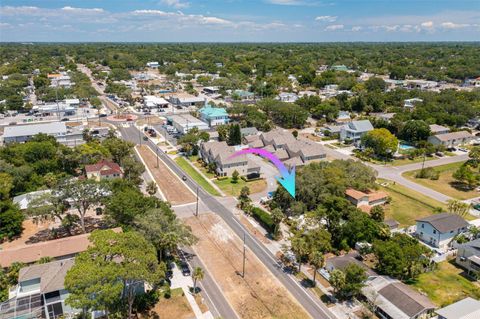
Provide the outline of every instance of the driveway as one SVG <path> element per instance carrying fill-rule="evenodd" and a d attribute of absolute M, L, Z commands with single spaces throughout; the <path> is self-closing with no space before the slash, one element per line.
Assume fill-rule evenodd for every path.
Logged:
<path fill-rule="evenodd" d="M 280 176 L 278 169 L 272 164 L 266 160 L 265 161 L 262 157 L 251 154 L 248 154 L 248 159 L 255 163 L 257 165 L 261 167 L 261 172 L 267 183 L 267 187 L 265 191 L 253 194 L 249 197 L 255 202 L 259 202 L 262 197 L 267 197 L 268 193 L 276 190 L 278 185 L 275 176 Z"/>

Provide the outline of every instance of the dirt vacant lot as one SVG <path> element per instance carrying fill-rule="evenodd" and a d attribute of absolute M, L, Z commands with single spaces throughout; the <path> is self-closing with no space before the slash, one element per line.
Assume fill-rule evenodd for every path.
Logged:
<path fill-rule="evenodd" d="M 194 202 L 196 199 L 194 195 L 179 179 L 174 173 L 169 170 L 164 162 L 160 158 L 158 169 L 156 166 L 156 155 L 148 146 L 142 145 L 144 146 L 137 146 L 137 149 L 153 176 L 157 184 L 168 201 L 173 205 L 184 204 Z"/>
<path fill-rule="evenodd" d="M 242 267 L 243 243 L 219 217 L 213 214 L 205 214 L 198 217 L 191 217 L 185 221 L 191 226 L 195 235 L 199 238 L 198 244 L 193 248 L 217 283 L 233 308 L 241 318 L 255 319 L 274 318 L 295 319 L 310 318 L 304 310 L 281 284 L 247 248 L 246 258 L 246 272 L 245 279 L 241 278 Z"/>

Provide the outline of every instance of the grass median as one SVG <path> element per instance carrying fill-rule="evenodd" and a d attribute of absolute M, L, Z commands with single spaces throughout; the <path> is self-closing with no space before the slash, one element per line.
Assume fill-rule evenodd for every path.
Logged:
<path fill-rule="evenodd" d="M 182 157 L 177 157 L 175 160 L 177 164 L 207 192 L 214 196 L 220 196 L 220 194 L 203 176 L 188 163 L 186 159 Z"/>

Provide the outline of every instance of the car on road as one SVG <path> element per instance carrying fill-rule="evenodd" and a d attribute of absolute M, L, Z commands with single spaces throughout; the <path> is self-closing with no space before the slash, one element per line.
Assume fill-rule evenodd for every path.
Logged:
<path fill-rule="evenodd" d="M 148 137 L 147 136 L 143 136 L 143 139 L 144 141 L 148 141 Z"/>
<path fill-rule="evenodd" d="M 184 174 L 182 177 L 183 182 L 184 181 L 188 180 L 187 179 L 187 178 Z"/>
<path fill-rule="evenodd" d="M 99 114 L 99 117 L 107 117 L 107 114 L 103 113 Z"/>
<path fill-rule="evenodd" d="M 61 121 L 69 121 L 69 118 L 62 118 Z"/>
<path fill-rule="evenodd" d="M 182 261 L 180 265 L 181 270 L 183 275 L 186 276 L 190 276 L 191 274 L 190 268 L 188 264 L 184 261 Z"/>
<path fill-rule="evenodd" d="M 468 152 L 468 150 L 464 148 L 458 148 L 458 150 L 464 152 Z"/>

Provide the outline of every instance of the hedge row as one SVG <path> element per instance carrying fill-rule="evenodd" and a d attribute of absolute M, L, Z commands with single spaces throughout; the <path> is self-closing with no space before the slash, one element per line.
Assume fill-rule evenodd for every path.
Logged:
<path fill-rule="evenodd" d="M 273 233 L 275 230 L 275 225 L 269 213 L 255 206 L 252 210 L 252 215 L 269 233 Z"/>

